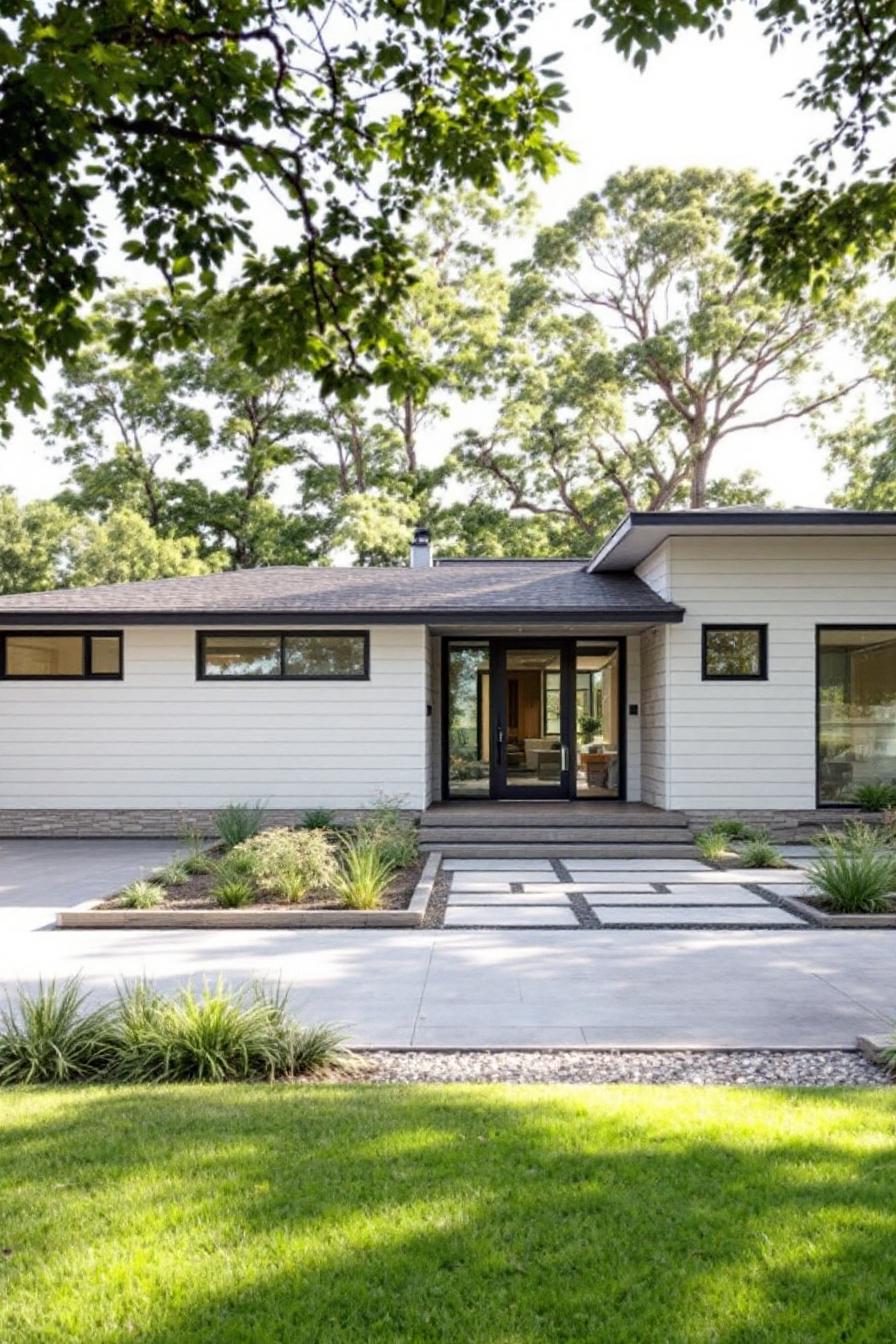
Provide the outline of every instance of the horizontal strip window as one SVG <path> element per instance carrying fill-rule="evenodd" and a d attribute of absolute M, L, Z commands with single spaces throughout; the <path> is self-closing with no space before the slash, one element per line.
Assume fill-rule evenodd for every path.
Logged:
<path fill-rule="evenodd" d="M 767 680 L 767 625 L 703 625 L 702 630 L 702 680 L 709 681 Z"/>
<path fill-rule="evenodd" d="M 19 631 L 0 636 L 0 677 L 12 680 L 120 680 L 123 676 L 123 640 L 121 632 L 80 632 Z"/>
<path fill-rule="evenodd" d="M 197 640 L 197 677 L 202 680 L 369 680 L 369 633 L 365 631 L 267 631 L 263 632 L 199 632 Z"/>

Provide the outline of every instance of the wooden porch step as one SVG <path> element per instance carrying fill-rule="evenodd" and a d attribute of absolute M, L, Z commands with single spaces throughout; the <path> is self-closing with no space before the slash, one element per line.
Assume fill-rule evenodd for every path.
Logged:
<path fill-rule="evenodd" d="M 502 843 L 492 844 L 472 841 L 447 843 L 421 843 L 423 852 L 438 850 L 444 858 L 502 859 L 537 858 L 607 858 L 699 859 L 699 853 L 692 843 L 673 844 L 652 842 L 630 843 L 599 843 L 567 841 L 559 842 L 521 841 L 511 844 Z"/>
<path fill-rule="evenodd" d="M 670 844 L 690 843 L 691 836 L 687 828 L 657 826 L 640 828 L 625 826 L 600 827 L 580 825 L 574 827 L 540 826 L 531 825 L 524 827 L 492 826 L 487 828 L 459 827 L 425 824 L 420 827 L 419 838 L 421 844 L 437 847 L 442 844 L 455 844 L 461 841 L 480 844 L 518 844 L 537 839 L 538 843 L 555 843 L 561 846 L 573 844 L 627 844 L 635 846 L 647 843 Z"/>

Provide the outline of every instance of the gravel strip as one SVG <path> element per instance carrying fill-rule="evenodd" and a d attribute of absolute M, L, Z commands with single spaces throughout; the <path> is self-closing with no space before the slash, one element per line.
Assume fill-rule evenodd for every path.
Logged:
<path fill-rule="evenodd" d="M 882 1087 L 894 1084 L 893 1078 L 858 1052 L 848 1051 L 601 1051 L 564 1050 L 552 1051 L 370 1051 L 360 1052 L 369 1067 L 359 1080 L 371 1083 L 619 1083 L 813 1087 L 844 1086 Z"/>
<path fill-rule="evenodd" d="M 443 926 L 445 913 L 447 907 L 450 882 L 450 874 L 446 874 L 441 868 L 433 886 L 421 926 L 425 928 L 439 928 Z"/>

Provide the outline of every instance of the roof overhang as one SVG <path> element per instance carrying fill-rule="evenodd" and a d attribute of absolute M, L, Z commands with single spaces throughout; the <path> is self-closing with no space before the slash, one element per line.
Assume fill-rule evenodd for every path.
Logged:
<path fill-rule="evenodd" d="M 773 513 L 758 511 L 655 512 L 630 513 L 619 525 L 587 565 L 587 572 L 632 571 L 666 540 L 680 536 L 824 536 L 841 535 L 850 531 L 864 535 L 896 535 L 896 511 L 841 511 L 803 509 Z"/>
<path fill-rule="evenodd" d="M 469 626 L 530 624 L 573 627 L 579 624 L 632 625 L 650 625 L 682 622 L 685 610 L 671 602 L 661 606 L 620 610 L 584 609 L 547 611 L 526 609 L 433 609 L 425 610 L 304 612 L 277 610 L 245 611 L 208 610 L 155 612 L 127 610 L 49 611 L 36 608 L 26 611 L 0 612 L 0 628 L 161 625 L 183 625 L 195 627 L 246 626 L 289 627 L 402 624 Z"/>

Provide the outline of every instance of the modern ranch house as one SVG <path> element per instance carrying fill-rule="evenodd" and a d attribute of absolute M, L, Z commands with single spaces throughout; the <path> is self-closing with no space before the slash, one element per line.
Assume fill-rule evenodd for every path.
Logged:
<path fill-rule="evenodd" d="M 169 834 L 232 800 L 264 799 L 273 813 L 293 817 L 310 807 L 354 812 L 386 794 L 419 814 L 435 802 L 520 802 L 635 803 L 700 818 L 709 813 L 805 814 L 849 804 L 858 784 L 896 778 L 896 513 L 735 508 L 629 515 L 590 560 L 441 560 L 432 556 L 429 533 L 419 528 L 408 568 L 276 568 L 0 597 L 0 834 Z"/>

